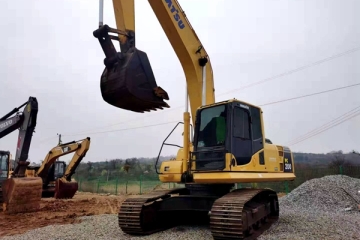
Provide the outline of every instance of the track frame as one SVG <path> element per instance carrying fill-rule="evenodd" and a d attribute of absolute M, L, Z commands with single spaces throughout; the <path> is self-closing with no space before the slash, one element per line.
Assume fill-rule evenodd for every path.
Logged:
<path fill-rule="evenodd" d="M 174 227 L 181 224 L 199 223 L 202 220 L 206 220 L 210 224 L 210 228 L 214 239 L 244 239 L 248 240 L 255 239 L 277 221 L 279 216 L 279 209 L 278 198 L 276 192 L 270 189 L 253 189 L 249 188 L 237 189 L 229 189 L 229 185 L 208 185 L 204 186 L 197 184 L 191 184 L 184 188 L 180 188 L 168 190 L 156 190 L 148 194 L 134 197 L 130 197 L 123 202 L 118 213 L 118 223 L 123 232 L 132 235 L 148 235 Z"/>

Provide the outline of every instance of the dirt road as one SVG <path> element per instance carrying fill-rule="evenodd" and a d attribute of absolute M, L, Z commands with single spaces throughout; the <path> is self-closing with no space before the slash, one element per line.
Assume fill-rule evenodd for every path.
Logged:
<path fill-rule="evenodd" d="M 125 196 L 104 196 L 88 193 L 77 193 L 73 199 L 68 200 L 42 199 L 41 208 L 40 212 L 8 215 L 3 212 L 0 212 L 0 237 L 8 235 L 20 234 L 32 229 L 43 227 L 48 225 L 76 223 L 80 221 L 77 217 L 82 216 L 86 216 L 102 214 L 116 214 L 118 211 L 121 203 L 125 200 Z"/>

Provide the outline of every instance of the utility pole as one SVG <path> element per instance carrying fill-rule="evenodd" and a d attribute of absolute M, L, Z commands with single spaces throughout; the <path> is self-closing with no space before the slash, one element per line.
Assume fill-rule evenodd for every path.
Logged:
<path fill-rule="evenodd" d="M 59 135 L 58 145 L 62 144 L 61 135 L 62 134 L 57 133 L 58 137 Z"/>
<path fill-rule="evenodd" d="M 57 134 L 59 137 L 58 141 L 58 145 L 61 145 L 62 144 L 61 135 L 62 134 L 57 133 Z M 56 161 L 57 161 L 60 159 L 58 158 Z"/>

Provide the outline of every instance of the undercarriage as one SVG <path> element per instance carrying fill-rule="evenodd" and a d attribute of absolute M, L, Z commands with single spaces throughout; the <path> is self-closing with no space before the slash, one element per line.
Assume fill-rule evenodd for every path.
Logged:
<path fill-rule="evenodd" d="M 147 235 L 167 229 L 179 225 L 193 223 L 199 224 L 203 220 L 209 224 L 214 239 L 255 239 L 278 219 L 279 211 L 278 198 L 275 191 L 268 189 L 233 189 L 233 185 L 229 184 L 199 185 L 201 184 L 186 184 L 185 188 L 180 188 L 168 190 L 156 190 L 148 194 L 129 198 L 122 203 L 118 216 L 118 223 L 123 232 L 133 235 Z"/>

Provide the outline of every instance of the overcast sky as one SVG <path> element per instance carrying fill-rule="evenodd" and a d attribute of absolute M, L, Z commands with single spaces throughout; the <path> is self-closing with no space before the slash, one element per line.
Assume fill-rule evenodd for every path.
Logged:
<path fill-rule="evenodd" d="M 39 104 L 38 123 L 33 138 L 29 156 L 30 161 L 38 161 L 44 158 L 49 150 L 57 144 L 57 133 L 63 134 L 63 142 L 81 139 L 89 136 L 92 140 L 90 149 L 84 161 L 100 161 L 113 158 L 150 157 L 156 156 L 164 139 L 175 125 L 177 121 L 181 121 L 184 102 L 185 77 L 180 64 L 167 38 L 147 1 L 136 0 L 136 33 L 137 47 L 148 54 L 158 84 L 168 92 L 170 97 L 169 105 L 177 109 L 139 114 L 115 108 L 103 101 L 100 90 L 100 77 L 104 67 L 103 63 L 104 55 L 98 41 L 91 33 L 98 27 L 98 0 L 8 0 L 1 5 L 0 12 L 2 25 L 0 43 L 0 75 L 1 87 L 0 116 L 4 115 L 27 100 L 29 96 L 37 97 Z M 243 89 L 241 87 L 290 71 L 360 46 L 360 21 L 359 17 L 360 1 L 356 0 L 217 0 L 178 0 L 210 56 L 213 69 L 217 101 L 233 98 L 260 105 L 271 102 L 353 84 L 360 82 L 360 51 L 355 51 L 267 82 Z M 263 107 L 266 137 L 271 139 L 275 144 L 286 144 L 360 105 L 359 86 L 319 95 L 271 105 Z M 344 151 L 360 150 L 360 117 L 356 117 L 298 144 L 290 145 L 292 151 L 323 153 L 340 149 Z M 18 130 L 0 140 L 0 149 L 10 151 L 15 155 Z M 115 28 L 112 1 L 105 0 L 104 22 Z M 182 129 L 177 129 L 169 142 L 182 144 Z M 173 147 L 165 147 L 162 156 L 176 153 L 177 149 Z M 157 126 L 138 128 L 165 122 L 171 123 Z M 219 95 L 235 89 L 231 93 Z M 118 131 L 127 128 L 137 128 Z"/>

